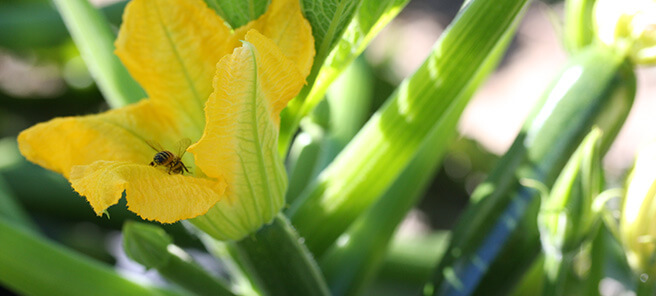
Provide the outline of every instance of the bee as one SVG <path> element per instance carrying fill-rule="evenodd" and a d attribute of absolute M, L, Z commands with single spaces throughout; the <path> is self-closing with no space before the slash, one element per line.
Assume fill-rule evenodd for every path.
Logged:
<path fill-rule="evenodd" d="M 158 143 L 151 141 L 146 141 L 147 144 L 157 152 L 154 156 L 152 161 L 150 162 L 150 166 L 164 166 L 168 168 L 168 174 L 182 174 L 185 172 L 189 173 L 189 171 L 185 165 L 181 160 L 186 150 L 191 144 L 191 140 L 187 138 L 182 138 L 177 144 L 177 155 L 167 150 L 164 150 Z"/>

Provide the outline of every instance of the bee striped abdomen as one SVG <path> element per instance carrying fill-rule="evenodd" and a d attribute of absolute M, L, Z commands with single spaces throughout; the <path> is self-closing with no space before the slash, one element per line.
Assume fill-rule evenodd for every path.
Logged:
<path fill-rule="evenodd" d="M 182 157 L 185 152 L 187 147 L 191 144 L 191 140 L 187 138 L 182 138 L 178 143 L 178 153 L 177 155 L 169 151 L 163 149 L 158 143 L 151 141 L 146 141 L 146 144 L 157 152 L 150 163 L 150 166 L 162 166 L 166 167 L 169 174 L 183 174 L 184 172 L 189 173 L 188 169 L 182 161 Z"/>
<path fill-rule="evenodd" d="M 153 161 L 149 164 L 152 166 L 159 165 L 166 165 L 168 164 L 177 158 L 172 152 L 166 151 L 161 151 L 154 155 Z"/>

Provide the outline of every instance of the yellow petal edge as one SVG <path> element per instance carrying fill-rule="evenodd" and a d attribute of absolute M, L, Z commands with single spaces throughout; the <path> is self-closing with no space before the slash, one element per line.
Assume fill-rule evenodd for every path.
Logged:
<path fill-rule="evenodd" d="M 101 215 L 106 208 L 117 203 L 125 190 L 128 208 L 143 218 L 149 220 L 154 220 L 164 223 L 170 223 L 204 214 L 221 199 L 226 187 L 225 182 L 218 182 L 211 180 L 181 175 L 170 175 L 166 172 L 143 164 L 137 164 L 129 162 L 107 161 L 97 161 L 90 165 L 73 167 L 70 178 L 72 186 L 77 192 L 86 197 L 92 206 L 97 215 Z"/>

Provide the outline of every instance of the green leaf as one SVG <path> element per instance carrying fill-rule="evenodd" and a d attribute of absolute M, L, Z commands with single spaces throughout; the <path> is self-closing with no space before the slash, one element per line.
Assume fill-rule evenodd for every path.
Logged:
<path fill-rule="evenodd" d="M 86 0 L 53 0 L 78 48 L 91 74 L 108 103 L 113 108 L 124 106 L 138 101 L 146 96 L 145 92 L 132 78 L 118 58 L 114 53 L 114 41 L 116 37 L 105 17 Z"/>
<path fill-rule="evenodd" d="M 410 78 L 406 79 L 388 101 L 367 123 L 350 143 L 320 175 L 317 182 L 289 209 L 289 214 L 295 226 L 305 238 L 309 249 L 319 257 L 350 224 L 379 198 L 410 162 L 432 130 L 443 129 L 444 142 L 453 136 L 456 130 L 445 127 L 454 126 L 469 98 L 462 95 L 497 44 L 520 17 L 528 1 L 524 0 L 504 0 L 495 2 L 483 1 L 473 1 L 461 11 L 455 21 L 439 39 L 430 57 Z"/>
<path fill-rule="evenodd" d="M 281 128 L 280 150 L 285 152 L 298 126 L 300 119 L 311 112 L 322 98 L 331 84 L 350 63 L 361 54 L 370 42 L 402 9 L 409 0 L 362 0 L 360 5 L 348 26 L 335 45 L 330 50 L 329 54 L 317 51 L 312 71 L 308 80 L 308 86 L 304 88 L 298 98 L 290 103 L 287 111 L 283 113 Z M 315 42 L 319 51 L 318 43 L 315 34 Z M 315 25 L 310 18 L 311 24 Z"/>
<path fill-rule="evenodd" d="M 235 29 L 247 24 L 249 22 L 256 19 L 263 14 L 266 10 L 270 1 L 271 0 L 243 0 L 239 1 L 229 0 L 205 0 L 209 7 L 215 10 L 224 20 L 228 22 L 233 29 Z"/>
<path fill-rule="evenodd" d="M 352 20 L 338 41 L 332 49 L 322 66 L 317 77 L 317 83 L 314 84 L 305 102 L 301 113 L 301 117 L 313 109 L 316 105 L 323 97 L 328 87 L 354 59 L 360 55 L 371 41 L 405 6 L 410 0 L 362 0 Z"/>
<path fill-rule="evenodd" d="M 301 0 L 301 4 L 304 15 L 311 25 L 313 36 L 315 40 L 315 49 L 316 53 L 311 71 L 308 77 L 306 78 L 307 84 L 301 91 L 296 99 L 292 100 L 282 114 L 281 133 L 279 144 L 279 151 L 281 155 L 285 155 L 293 137 L 297 129 L 301 118 L 308 114 L 312 109 L 304 108 L 304 103 L 316 82 L 317 76 L 325 61 L 341 37 L 348 24 L 350 23 L 361 0 Z M 330 80 L 324 85 L 323 94 L 330 83 Z"/>
<path fill-rule="evenodd" d="M 2 252 L 0 252 L 0 283 L 9 288 L 21 294 L 32 295 L 180 295 L 176 292 L 136 283 L 127 279 L 115 272 L 112 268 L 48 241 L 27 230 L 14 227 L 0 216 L 0 240 L 2 244 Z"/>
<path fill-rule="evenodd" d="M 302 9 L 305 16 L 311 24 L 314 38 L 315 38 L 315 46 L 316 54 L 312 70 L 310 76 L 307 80 L 312 83 L 316 77 L 325 60 L 328 56 L 341 37 L 343 32 L 351 21 L 353 15 L 361 1 L 359 0 L 301 0 Z"/>

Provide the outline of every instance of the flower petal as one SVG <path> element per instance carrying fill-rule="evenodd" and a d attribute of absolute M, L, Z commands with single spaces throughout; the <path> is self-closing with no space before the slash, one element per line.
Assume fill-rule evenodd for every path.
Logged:
<path fill-rule="evenodd" d="M 126 8 L 122 25 L 116 43 L 116 53 L 132 75 L 146 91 L 150 97 L 165 101 L 186 114 L 199 131 L 204 127 L 203 106 L 212 89 L 211 83 L 216 64 L 223 55 L 229 54 L 232 50 L 226 42 L 230 36 L 230 32 L 221 19 L 200 0 L 135 0 L 130 2 Z"/>
<path fill-rule="evenodd" d="M 277 151 L 279 116 L 280 112 L 286 105 L 300 90 L 304 83 L 303 78 L 292 61 L 288 59 L 272 41 L 255 30 L 251 30 L 246 36 L 244 46 L 236 49 L 232 55 L 225 56 L 218 64 L 214 84 L 215 90 L 208 100 L 205 111 L 207 124 L 202 137 L 199 142 L 191 146 L 188 151 L 194 154 L 198 166 L 210 177 L 225 179 L 228 185 L 226 192 L 226 202 L 218 203 L 207 215 L 221 216 L 228 224 L 232 223 L 237 230 L 224 237 L 224 233 L 213 232 L 215 237 L 237 239 L 246 235 L 272 219 L 283 205 L 286 186 L 286 175 Z M 211 232 L 208 226 L 194 223 L 203 230 Z"/>
<path fill-rule="evenodd" d="M 238 41 L 244 38 L 243 36 L 252 29 L 256 29 L 265 36 L 273 40 L 276 45 L 281 49 L 283 53 L 295 63 L 302 77 L 307 77 L 311 69 L 315 53 L 314 42 L 311 25 L 304 17 L 301 11 L 300 5 L 298 0 L 272 0 L 266 13 L 259 18 L 236 30 L 232 44 L 235 47 L 239 46 Z"/>
<path fill-rule="evenodd" d="M 136 104 L 97 115 L 74 117 L 57 118 L 47 122 L 38 124 L 20 133 L 18 139 L 20 151 L 27 159 L 49 169 L 62 174 L 68 178 L 71 168 L 76 165 L 87 165 L 99 160 L 129 161 L 135 163 L 148 164 L 156 152 L 146 144 L 146 140 L 155 139 L 164 147 L 171 147 L 182 138 L 188 137 L 189 131 L 180 129 L 176 121 L 179 114 L 169 106 L 149 100 L 145 100 Z M 190 156 L 188 162 L 193 163 Z"/>
<path fill-rule="evenodd" d="M 101 215 L 106 208 L 117 203 L 125 190 L 128 208 L 145 219 L 158 221 L 164 223 L 171 223 L 205 214 L 223 195 L 226 186 L 225 182 L 193 177 L 177 174 L 171 175 L 163 170 L 146 165 L 129 162 L 107 161 L 98 161 L 89 165 L 73 167 L 70 178 L 72 186 L 79 194 L 85 196 L 97 214 Z"/>

